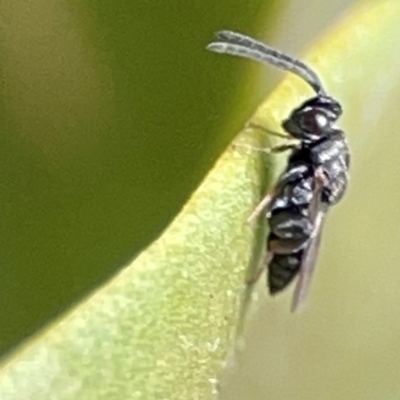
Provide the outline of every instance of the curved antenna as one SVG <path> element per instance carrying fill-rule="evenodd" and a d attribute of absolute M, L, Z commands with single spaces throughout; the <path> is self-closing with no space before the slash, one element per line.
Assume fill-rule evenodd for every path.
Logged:
<path fill-rule="evenodd" d="M 243 34 L 226 30 L 216 32 L 217 41 L 210 43 L 206 48 L 211 51 L 218 53 L 223 53 L 251 59 L 264 63 L 268 63 L 280 68 L 291 72 L 302 78 L 314 89 L 317 94 L 325 95 L 326 93 L 320 80 L 316 73 L 304 63 L 263 43 Z"/>

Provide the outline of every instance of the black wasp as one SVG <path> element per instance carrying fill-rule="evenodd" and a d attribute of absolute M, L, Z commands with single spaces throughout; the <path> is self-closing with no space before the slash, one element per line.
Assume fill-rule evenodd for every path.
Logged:
<path fill-rule="evenodd" d="M 339 202 L 345 192 L 349 178 L 348 174 L 350 159 L 349 149 L 343 132 L 334 125 L 342 113 L 342 109 L 339 103 L 327 94 L 315 72 L 302 62 L 267 45 L 243 34 L 227 31 L 221 31 L 217 33 L 217 40 L 208 45 L 207 49 L 217 53 L 224 53 L 247 58 L 264 63 L 268 63 L 296 74 L 307 82 L 317 94 L 296 108 L 282 124 L 289 137 L 298 141 L 294 144 L 287 144 L 269 149 L 274 152 L 291 150 L 286 168 L 270 194 L 265 197 L 252 215 L 257 216 L 265 209 L 269 228 L 265 265 L 268 269 L 268 285 L 271 294 L 276 294 L 288 286 L 295 277 L 299 275 L 292 302 L 293 311 L 305 300 L 315 265 L 326 213 L 331 206 Z"/>

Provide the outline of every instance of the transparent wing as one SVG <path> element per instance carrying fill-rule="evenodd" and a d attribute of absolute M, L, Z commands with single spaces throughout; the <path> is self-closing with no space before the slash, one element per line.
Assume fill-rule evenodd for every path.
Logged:
<path fill-rule="evenodd" d="M 315 171 L 315 186 L 312 201 L 310 202 L 309 211 L 310 218 L 313 222 L 314 228 L 312 236 L 307 245 L 304 249 L 300 266 L 298 280 L 294 292 L 291 309 L 294 313 L 305 302 L 310 288 L 312 278 L 315 268 L 321 240 L 322 232 L 327 212 L 327 206 L 321 202 L 321 195 L 325 182 L 323 170 L 320 168 Z"/>
<path fill-rule="evenodd" d="M 300 267 L 300 270 L 296 286 L 294 291 L 291 308 L 292 312 L 297 311 L 304 303 L 307 297 L 310 287 L 318 256 L 323 227 L 326 217 L 326 211 L 319 211 L 315 219 L 314 231 L 313 236 L 310 240 L 307 246 L 303 251 L 303 255 Z"/>

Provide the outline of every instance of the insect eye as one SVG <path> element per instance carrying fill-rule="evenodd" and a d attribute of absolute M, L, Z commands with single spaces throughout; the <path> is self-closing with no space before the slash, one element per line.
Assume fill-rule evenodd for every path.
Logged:
<path fill-rule="evenodd" d="M 299 119 L 299 123 L 301 128 L 310 133 L 317 133 L 324 130 L 328 126 L 329 122 L 327 116 L 323 113 L 318 110 L 312 109 L 303 112 Z"/>

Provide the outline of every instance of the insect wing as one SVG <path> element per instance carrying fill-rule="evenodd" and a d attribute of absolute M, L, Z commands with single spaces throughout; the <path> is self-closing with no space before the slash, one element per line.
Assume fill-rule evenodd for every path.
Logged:
<path fill-rule="evenodd" d="M 315 219 L 315 224 L 314 233 L 303 253 L 298 280 L 294 292 L 291 308 L 292 312 L 297 311 L 301 305 L 303 305 L 307 297 L 310 287 L 314 270 L 315 270 L 316 262 L 320 245 L 323 227 L 326 216 L 326 211 L 319 211 Z"/>
<path fill-rule="evenodd" d="M 313 222 L 314 228 L 312 236 L 309 242 L 303 251 L 299 275 L 292 301 L 292 312 L 296 311 L 305 301 L 309 291 L 313 274 L 315 268 L 324 224 L 327 211 L 327 206 L 321 203 L 321 194 L 324 186 L 325 180 L 323 172 L 321 169 L 317 169 L 314 174 L 314 182 L 315 184 L 313 197 L 309 207 L 309 212 L 310 218 Z"/>

